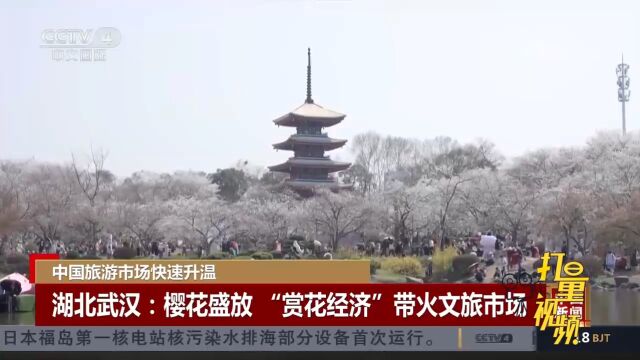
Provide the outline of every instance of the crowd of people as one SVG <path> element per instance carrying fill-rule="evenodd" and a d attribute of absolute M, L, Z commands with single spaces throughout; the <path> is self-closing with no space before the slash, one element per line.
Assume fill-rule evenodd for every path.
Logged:
<path fill-rule="evenodd" d="M 490 231 L 483 233 L 470 234 L 453 240 L 447 237 L 443 238 L 444 247 L 454 247 L 459 255 L 472 255 L 478 257 L 478 264 L 471 275 L 478 281 L 483 282 L 486 276 L 485 267 L 495 265 L 494 280 L 499 281 L 508 273 L 520 273 L 524 271 L 523 261 L 528 257 L 536 258 L 540 256 L 540 249 L 531 242 L 525 245 L 516 243 L 508 233 L 504 235 L 495 235 Z M 385 236 L 378 240 L 373 240 L 355 245 L 355 250 L 368 256 L 379 256 L 383 257 L 392 256 L 421 256 L 432 257 L 441 244 L 436 237 L 415 237 L 411 241 L 407 239 L 396 240 L 390 236 Z"/>
<path fill-rule="evenodd" d="M 627 271 L 631 270 L 636 271 L 640 271 L 640 252 L 638 249 L 634 249 L 632 253 L 628 256 L 622 256 L 618 255 L 615 251 L 611 250 L 607 251 L 607 252 L 603 258 L 603 268 L 606 273 L 612 276 L 615 275 L 616 271 Z"/>
<path fill-rule="evenodd" d="M 484 233 L 477 233 L 455 239 L 446 237 L 442 240 L 445 247 L 454 247 L 459 255 L 472 255 L 478 257 L 478 264 L 473 275 L 477 281 L 482 282 L 486 276 L 485 269 L 494 265 L 493 280 L 499 282 L 508 273 L 521 273 L 525 271 L 523 264 L 526 258 L 539 258 L 541 251 L 532 241 L 525 244 L 514 242 L 510 234 L 500 235 L 488 231 Z M 136 257 L 168 258 L 174 255 L 208 257 L 208 252 L 202 246 L 168 243 L 161 241 L 153 241 L 146 247 L 141 246 L 141 242 L 129 237 L 108 234 L 99 238 L 94 245 L 73 245 L 68 249 L 62 240 L 45 237 L 33 242 L 29 251 L 20 241 L 14 246 L 17 253 L 54 253 L 64 257 L 71 252 L 77 253 L 80 257 L 91 255 L 112 259 L 117 248 L 128 247 L 134 250 Z M 380 240 L 372 240 L 355 245 L 355 250 L 363 255 L 384 257 L 393 256 L 411 256 L 432 257 L 441 244 L 436 237 L 422 237 L 414 236 L 411 240 L 404 238 L 397 240 L 390 236 L 381 236 Z M 302 237 L 291 236 L 287 239 L 275 241 L 270 251 L 275 258 L 288 258 L 293 259 L 306 257 L 333 258 L 332 249 L 317 240 L 306 240 Z M 640 271 L 640 251 L 636 249 L 627 257 L 619 250 L 607 250 L 602 256 L 602 265 L 606 274 L 613 276 L 618 271 L 632 270 Z M 222 241 L 221 250 L 233 257 L 240 255 L 240 243 L 232 239 Z M 585 255 L 576 247 L 569 248 L 565 245 L 556 250 L 567 254 L 568 259 L 579 260 Z"/>
<path fill-rule="evenodd" d="M 331 248 L 325 245 L 320 241 L 316 239 L 312 240 L 306 240 L 302 237 L 293 235 L 288 239 L 284 245 L 278 240 L 275 241 L 274 248 L 272 252 L 276 258 L 299 259 L 305 257 L 312 257 L 328 259 L 332 259 L 333 257 Z"/>

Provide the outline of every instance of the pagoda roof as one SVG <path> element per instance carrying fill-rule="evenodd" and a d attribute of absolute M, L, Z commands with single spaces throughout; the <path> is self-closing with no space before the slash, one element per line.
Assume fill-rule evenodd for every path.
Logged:
<path fill-rule="evenodd" d="M 341 162 L 332 160 L 328 157 L 320 158 L 292 157 L 285 162 L 277 165 L 271 166 L 268 168 L 272 171 L 285 172 L 290 172 L 291 168 L 295 167 L 318 168 L 328 168 L 330 172 L 333 172 L 347 169 L 351 164 L 346 162 Z"/>
<path fill-rule="evenodd" d="M 294 134 L 289 137 L 286 141 L 272 145 L 275 149 L 286 150 L 293 150 L 295 144 L 308 145 L 322 145 L 325 150 L 332 150 L 341 147 L 346 144 L 347 140 L 331 138 L 327 136 L 322 136 L 306 135 Z"/>
<path fill-rule="evenodd" d="M 326 127 L 337 124 L 343 120 L 346 116 L 346 115 L 325 108 L 312 102 L 306 102 L 294 110 L 274 120 L 274 123 L 280 126 L 297 126 L 305 122 L 314 122 Z"/>

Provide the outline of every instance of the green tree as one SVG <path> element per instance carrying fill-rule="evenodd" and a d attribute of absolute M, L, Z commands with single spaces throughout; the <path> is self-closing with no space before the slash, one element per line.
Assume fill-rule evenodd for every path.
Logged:
<path fill-rule="evenodd" d="M 218 195 L 223 199 L 227 201 L 234 202 L 240 199 L 241 196 L 245 193 L 248 188 L 249 184 L 247 177 L 243 171 L 233 168 L 227 168 L 225 169 L 219 169 L 214 173 L 210 174 L 207 176 L 211 183 L 218 185 Z"/>

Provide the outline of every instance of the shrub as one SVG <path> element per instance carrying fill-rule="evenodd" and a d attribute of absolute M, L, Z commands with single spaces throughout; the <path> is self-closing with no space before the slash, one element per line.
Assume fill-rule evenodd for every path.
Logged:
<path fill-rule="evenodd" d="M 5 261 L 8 265 L 12 265 L 24 263 L 28 263 L 30 259 L 26 256 L 19 254 L 11 254 L 6 257 Z"/>
<path fill-rule="evenodd" d="M 424 274 L 424 270 L 421 264 L 419 259 L 415 257 L 389 257 L 382 260 L 381 269 L 395 274 L 400 274 L 410 276 L 417 276 L 422 277 Z"/>
<path fill-rule="evenodd" d="M 253 259 L 260 260 L 270 260 L 274 258 L 273 254 L 269 252 L 256 252 L 251 256 Z"/>
<path fill-rule="evenodd" d="M 468 270 L 471 265 L 478 262 L 479 258 L 474 255 L 467 254 L 463 255 L 455 256 L 452 260 L 452 269 L 455 274 L 461 275 L 466 274 Z"/>
<path fill-rule="evenodd" d="M 335 252 L 334 257 L 336 259 L 353 259 L 351 260 L 357 259 L 361 259 L 361 255 L 355 250 L 350 248 L 340 248 Z"/>
<path fill-rule="evenodd" d="M 585 275 L 591 278 L 594 278 L 603 274 L 602 259 L 596 256 L 592 255 L 588 255 L 577 261 L 582 264 L 584 268 Z"/>
<path fill-rule="evenodd" d="M 452 267 L 453 259 L 457 256 L 457 252 L 456 248 L 452 247 L 448 247 L 443 250 L 436 249 L 434 254 L 432 258 L 433 268 L 434 273 L 444 274 L 449 272 Z"/>
<path fill-rule="evenodd" d="M 371 258 L 370 261 L 370 274 L 373 275 L 377 272 L 377 270 L 381 268 L 382 263 L 379 258 Z"/>
<path fill-rule="evenodd" d="M 65 259 L 78 259 L 80 258 L 79 254 L 75 251 L 68 251 L 65 257 Z"/>
<path fill-rule="evenodd" d="M 219 253 L 214 253 L 208 256 L 207 259 L 213 259 L 215 260 L 226 259 L 230 258 L 230 254 L 225 252 L 217 252 Z"/>
<path fill-rule="evenodd" d="M 0 261 L 0 273 L 8 274 L 12 273 L 29 274 L 29 261 L 28 257 L 18 254 L 10 254 L 3 260 L 5 261 Z"/>
<path fill-rule="evenodd" d="M 427 256 L 423 256 L 419 258 L 421 263 L 424 268 L 427 268 L 430 263 L 432 263 L 432 258 Z"/>
<path fill-rule="evenodd" d="M 113 254 L 113 258 L 116 259 L 134 259 L 136 256 L 136 250 L 128 247 L 119 247 L 114 250 Z"/>

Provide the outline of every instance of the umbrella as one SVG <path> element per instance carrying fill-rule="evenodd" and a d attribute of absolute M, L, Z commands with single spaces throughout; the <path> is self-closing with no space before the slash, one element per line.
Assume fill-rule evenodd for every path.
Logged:
<path fill-rule="evenodd" d="M 481 262 L 476 262 L 468 266 L 467 270 L 469 270 L 473 269 L 473 268 L 478 266 Z"/>
<path fill-rule="evenodd" d="M 27 293 L 31 290 L 33 286 L 25 276 L 21 274 L 17 273 L 13 273 L 9 275 L 8 275 L 1 279 L 0 280 L 0 281 L 5 280 L 14 280 L 19 282 L 21 286 L 22 292 L 22 294 Z"/>

